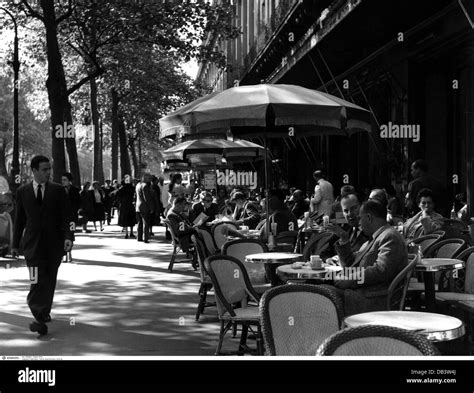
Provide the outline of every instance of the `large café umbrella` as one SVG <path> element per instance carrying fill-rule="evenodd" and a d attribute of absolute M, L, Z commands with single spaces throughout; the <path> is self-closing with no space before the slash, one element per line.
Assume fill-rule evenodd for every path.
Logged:
<path fill-rule="evenodd" d="M 276 84 L 260 84 L 248 86 L 239 86 L 202 97 L 160 119 L 160 138 L 189 134 L 215 134 L 220 132 L 226 135 L 229 129 L 234 135 L 245 136 L 263 136 L 265 154 L 267 154 L 266 137 L 290 137 L 298 138 L 319 135 L 350 135 L 356 132 L 371 131 L 371 114 L 366 109 L 332 95 L 294 85 Z M 267 161 L 265 157 L 265 183 L 268 189 Z"/>
<path fill-rule="evenodd" d="M 170 148 L 162 152 L 163 159 L 167 161 L 170 160 L 185 160 L 194 156 L 200 157 L 204 157 L 207 155 L 216 155 L 224 157 L 241 156 L 245 156 L 250 158 L 263 157 L 264 153 L 263 147 L 257 144 L 244 140 L 233 141 L 222 139 L 195 139 L 197 140 L 186 141 Z"/>
<path fill-rule="evenodd" d="M 187 141 L 167 149 L 162 152 L 162 159 L 173 167 L 177 168 L 190 169 L 186 167 L 204 168 L 213 166 L 217 175 L 217 167 L 221 165 L 222 159 L 225 159 L 227 163 L 255 162 L 264 158 L 264 150 L 262 146 L 245 140 L 240 140 L 236 141 L 221 139 L 197 139 L 195 140 Z"/>

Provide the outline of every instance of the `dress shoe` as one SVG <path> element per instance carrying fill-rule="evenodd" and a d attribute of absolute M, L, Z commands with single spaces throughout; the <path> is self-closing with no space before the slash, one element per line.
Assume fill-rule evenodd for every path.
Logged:
<path fill-rule="evenodd" d="M 148 244 L 149 242 L 150 241 L 146 240 L 143 242 Z"/>
<path fill-rule="evenodd" d="M 135 239 L 137 237 L 135 235 L 131 234 L 129 236 L 131 239 Z"/>
<path fill-rule="evenodd" d="M 129 235 L 127 233 L 124 238 L 127 239 L 129 239 Z"/>
<path fill-rule="evenodd" d="M 44 323 L 40 323 L 36 321 L 30 323 L 30 331 L 39 333 L 41 335 L 46 335 L 48 332 L 48 328 L 46 324 Z"/>

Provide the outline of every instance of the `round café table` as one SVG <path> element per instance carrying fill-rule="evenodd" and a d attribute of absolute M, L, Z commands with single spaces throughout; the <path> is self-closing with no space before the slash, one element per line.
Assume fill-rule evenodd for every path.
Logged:
<path fill-rule="evenodd" d="M 412 331 L 416 333 L 424 336 L 429 340 L 435 342 L 439 342 L 455 340 L 465 335 L 465 328 L 463 322 L 457 318 L 448 315 L 426 312 L 404 311 L 377 311 L 352 315 L 344 319 L 344 323 L 346 327 L 356 327 L 364 325 L 379 325 L 395 327 Z"/>
<path fill-rule="evenodd" d="M 415 266 L 415 271 L 422 272 L 425 289 L 425 299 L 427 312 L 436 312 L 435 287 L 435 273 L 438 272 L 459 269 L 464 268 L 465 264 L 464 261 L 456 259 L 440 258 L 422 258 L 420 263 Z"/>
<path fill-rule="evenodd" d="M 276 274 L 276 268 L 279 266 L 299 261 L 302 259 L 302 254 L 289 253 L 283 252 L 270 252 L 266 253 L 251 254 L 246 256 L 245 259 L 246 262 L 255 263 L 263 263 L 269 279 L 272 285 L 272 286 L 276 286 L 281 284 L 281 283 Z"/>
<path fill-rule="evenodd" d="M 335 273 L 343 270 L 342 267 L 323 264 L 323 268 L 316 270 L 311 269 L 308 265 L 304 265 L 303 267 L 294 269 L 293 265 L 285 265 L 277 267 L 276 273 L 282 280 L 286 281 L 291 280 L 291 281 L 310 280 L 326 280 L 327 273 L 330 273 L 331 279 Z"/>

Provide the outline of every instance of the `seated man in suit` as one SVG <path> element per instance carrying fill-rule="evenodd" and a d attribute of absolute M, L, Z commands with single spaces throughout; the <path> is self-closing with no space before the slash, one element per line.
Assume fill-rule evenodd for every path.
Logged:
<path fill-rule="evenodd" d="M 292 197 L 292 202 L 293 202 L 291 206 L 288 206 L 293 214 L 295 215 L 297 219 L 299 219 L 303 217 L 305 212 L 309 212 L 310 204 L 309 200 L 305 199 L 305 196 L 302 190 L 297 190 L 293 192 Z"/>
<path fill-rule="evenodd" d="M 185 253 L 189 252 L 189 247 L 191 243 L 191 235 L 196 234 L 197 232 L 190 220 L 183 214 L 187 206 L 187 200 L 183 197 L 177 197 L 173 203 L 173 207 L 169 211 L 167 215 L 167 219 L 169 220 L 174 232 L 178 238 L 181 248 Z"/>
<path fill-rule="evenodd" d="M 253 202 L 247 201 L 244 193 L 238 191 L 233 194 L 231 201 L 235 203 L 236 207 L 234 213 L 234 220 L 237 225 L 242 225 L 247 226 L 251 229 L 255 229 L 261 219 L 258 208 Z"/>
<path fill-rule="evenodd" d="M 284 202 L 284 195 L 281 189 L 274 189 L 269 191 L 268 198 L 270 218 L 270 231 L 272 223 L 277 225 L 275 236 L 283 232 L 292 231 L 298 231 L 298 225 L 296 216 L 291 212 Z M 262 240 L 266 241 L 268 240 L 267 225 L 263 225 L 260 236 Z"/>
<path fill-rule="evenodd" d="M 341 264 L 345 269 L 340 277 L 336 277 L 334 284 L 344 301 L 345 316 L 359 313 L 386 309 L 387 290 L 394 277 L 408 264 L 408 254 L 403 236 L 386 222 L 386 208 L 377 201 L 370 200 L 363 203 L 360 210 L 360 224 L 365 234 L 372 238 L 358 251 L 354 253 L 348 239 L 339 240 L 335 245 Z M 361 280 L 348 279 L 346 272 L 348 267 L 350 271 L 359 270 Z"/>
<path fill-rule="evenodd" d="M 350 242 L 351 250 L 354 252 L 358 251 L 361 247 L 369 238 L 362 230 L 360 223 L 360 212 L 361 202 L 359 197 L 356 193 L 353 192 L 343 195 L 340 202 L 342 211 L 347 224 L 340 226 L 330 222 L 327 226 L 327 230 L 331 232 L 339 238 L 343 242 Z M 335 251 L 332 255 L 334 255 Z"/>
<path fill-rule="evenodd" d="M 190 214 L 190 220 L 193 221 L 202 213 L 203 213 L 209 217 L 200 223 L 200 225 L 205 223 L 214 221 L 216 217 L 219 213 L 217 204 L 213 203 L 213 199 L 212 194 L 206 191 L 200 192 L 200 202 L 193 204 Z"/>

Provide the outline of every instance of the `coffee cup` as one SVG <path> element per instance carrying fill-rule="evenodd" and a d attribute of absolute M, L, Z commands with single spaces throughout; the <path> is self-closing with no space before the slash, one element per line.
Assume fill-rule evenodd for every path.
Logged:
<path fill-rule="evenodd" d="M 312 255 L 310 259 L 310 267 L 313 269 L 321 269 L 322 267 L 322 262 L 323 262 L 319 255 Z"/>

